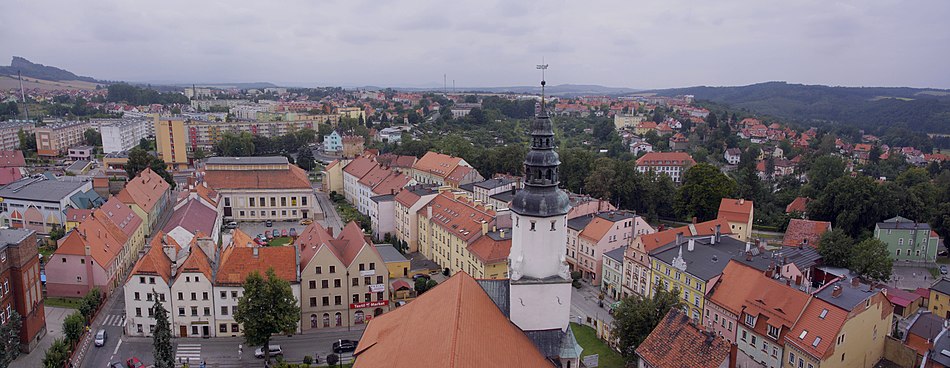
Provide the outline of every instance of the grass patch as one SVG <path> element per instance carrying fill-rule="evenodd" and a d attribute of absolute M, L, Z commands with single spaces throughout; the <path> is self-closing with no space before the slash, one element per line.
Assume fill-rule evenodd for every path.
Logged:
<path fill-rule="evenodd" d="M 291 239 L 291 237 L 277 237 L 279 238 L 275 238 L 268 243 L 268 246 L 284 246 L 290 243 Z"/>
<path fill-rule="evenodd" d="M 54 253 L 55 249 L 54 247 L 43 245 L 45 246 L 42 246 L 38 247 L 38 252 L 42 255 L 43 255 L 44 262 L 48 262 L 50 258 L 50 256 Z"/>
<path fill-rule="evenodd" d="M 596 332 L 593 328 L 572 322 L 571 326 L 578 344 L 583 347 L 582 357 L 595 354 L 599 354 L 599 367 L 606 368 L 620 368 L 624 367 L 624 360 L 621 355 L 611 348 L 603 341 L 596 337 Z"/>
<path fill-rule="evenodd" d="M 935 280 L 940 278 L 940 273 L 938 268 L 928 268 L 928 270 Z"/>
<path fill-rule="evenodd" d="M 938 256 L 935 261 L 939 264 L 950 264 L 950 258 L 946 257 L 942 257 Z"/>
<path fill-rule="evenodd" d="M 81 301 L 81 298 L 52 297 L 47 297 L 43 303 L 47 306 L 67 308 L 77 309 Z"/>

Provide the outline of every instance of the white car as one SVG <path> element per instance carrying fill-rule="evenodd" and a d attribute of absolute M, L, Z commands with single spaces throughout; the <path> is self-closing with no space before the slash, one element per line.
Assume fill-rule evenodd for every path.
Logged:
<path fill-rule="evenodd" d="M 270 356 L 273 356 L 282 355 L 282 350 L 280 346 L 281 345 L 279 345 L 273 344 L 269 345 Z M 264 358 L 264 354 L 262 348 L 264 347 L 260 347 L 255 350 L 254 354 L 256 358 L 260 358 L 260 359 Z"/>
<path fill-rule="evenodd" d="M 94 339 L 94 345 L 97 347 L 105 346 L 104 345 L 106 341 L 107 337 L 106 331 L 103 328 L 97 331 L 97 332 Z"/>

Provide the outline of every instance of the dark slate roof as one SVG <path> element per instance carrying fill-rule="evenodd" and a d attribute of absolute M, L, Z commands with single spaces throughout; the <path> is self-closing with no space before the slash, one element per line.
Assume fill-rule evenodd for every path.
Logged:
<path fill-rule="evenodd" d="M 510 307 L 509 303 L 510 299 L 510 287 L 509 280 L 505 279 L 477 279 L 477 281 L 481 287 L 492 300 L 506 318 L 510 318 Z M 542 348 L 542 352 L 547 356 L 551 356 L 546 353 Z"/>
<path fill-rule="evenodd" d="M 15 245 L 20 243 L 27 237 L 35 232 L 34 230 L 24 229 L 0 229 L 0 245 Z"/>
<path fill-rule="evenodd" d="M 739 262 L 762 271 L 766 271 L 773 262 L 777 265 L 784 265 L 786 260 L 790 263 L 794 264 L 799 270 L 806 270 L 815 266 L 823 259 L 815 248 L 807 247 L 786 247 L 776 250 L 771 250 L 761 251 L 757 248 L 753 247 L 752 252 L 754 255 L 750 262 L 745 255 L 732 258 Z"/>
<path fill-rule="evenodd" d="M 377 244 L 375 246 L 378 252 L 385 263 L 407 261 L 408 259 L 394 248 L 392 245 L 386 244 Z"/>
<path fill-rule="evenodd" d="M 467 183 L 469 184 L 465 184 L 459 185 L 459 189 L 463 190 L 470 193 L 474 193 L 474 183 Z"/>
<path fill-rule="evenodd" d="M 77 160 L 70 165 L 65 169 L 68 171 L 80 171 L 92 163 L 88 160 Z"/>
<path fill-rule="evenodd" d="M 511 240 L 511 233 L 512 235 L 511 227 L 506 227 L 502 228 L 499 228 L 494 231 L 489 231 L 486 235 L 493 240 L 498 241 L 507 240 Z M 505 232 L 506 236 L 502 237 L 501 232 Z"/>
<path fill-rule="evenodd" d="M 929 312 L 925 312 L 920 314 L 909 329 L 909 333 L 913 334 L 928 340 L 932 342 L 943 329 L 945 320 L 934 314 Z"/>
<path fill-rule="evenodd" d="M 503 178 L 499 178 L 489 179 L 481 182 L 475 183 L 472 185 L 485 189 L 494 189 L 514 182 L 509 179 L 501 177 Z"/>
<path fill-rule="evenodd" d="M 869 292 L 869 284 L 859 283 L 858 287 L 852 287 L 850 281 L 842 280 L 825 286 L 813 295 L 824 301 L 851 312 L 854 307 L 863 302 L 875 294 L 882 290 L 878 288 L 874 288 Z M 832 296 L 835 284 L 841 286 L 841 294 L 836 297 Z"/>
<path fill-rule="evenodd" d="M 577 217 L 568 220 L 568 227 L 574 230 L 578 231 L 582 230 L 592 221 L 593 217 L 592 215 L 585 215 Z"/>
<path fill-rule="evenodd" d="M 946 295 L 950 295 L 950 280 L 945 279 L 941 279 L 929 288 L 933 290 L 940 292 Z"/>
<path fill-rule="evenodd" d="M 622 262 L 623 261 L 624 253 L 627 247 L 625 244 L 624 246 L 616 248 L 616 249 L 604 253 L 604 255 L 618 262 Z"/>
<path fill-rule="evenodd" d="M 79 192 L 73 195 L 70 199 L 72 202 L 76 204 L 78 208 L 83 209 L 90 209 L 98 207 L 105 203 L 105 199 L 99 196 L 97 192 L 91 190 L 87 192 Z"/>
<path fill-rule="evenodd" d="M 534 344 L 545 357 L 555 357 L 560 356 L 561 351 L 562 339 L 566 333 L 559 329 L 554 329 L 550 330 L 544 330 L 524 331 L 525 334 Z"/>
<path fill-rule="evenodd" d="M 388 194 L 384 195 L 374 196 L 370 198 L 373 201 L 378 203 L 381 202 L 393 201 L 395 196 L 395 195 L 391 194 Z"/>
<path fill-rule="evenodd" d="M 678 256 L 680 247 L 686 263 L 686 272 L 703 280 L 708 281 L 721 273 L 731 259 L 744 259 L 746 243 L 728 236 L 721 236 L 719 243 L 711 245 L 709 236 L 693 237 L 695 244 L 693 252 L 688 251 L 688 238 L 683 239 L 681 246 L 677 246 L 674 242 L 656 249 L 651 255 L 672 266 L 674 258 Z"/>
<path fill-rule="evenodd" d="M 945 355 L 941 352 L 946 351 L 950 351 L 950 334 L 944 332 L 938 336 L 938 337 L 934 342 L 932 352 L 930 356 L 933 361 L 946 366 L 950 366 L 950 356 Z"/>
<path fill-rule="evenodd" d="M 889 229 L 912 230 L 916 229 L 919 230 L 929 230 L 930 228 L 929 224 L 925 223 L 918 223 L 908 219 L 898 216 L 893 218 L 877 223 L 877 227 L 881 229 Z"/>
<path fill-rule="evenodd" d="M 597 216 L 601 218 L 612 222 L 616 222 L 636 217 L 636 215 L 631 212 L 627 211 L 605 211 L 597 214 Z"/>
<path fill-rule="evenodd" d="M 509 203 L 514 199 L 515 194 L 511 191 L 503 191 L 505 192 L 498 193 L 490 196 L 490 198 L 500 201 L 500 202 Z"/>
<path fill-rule="evenodd" d="M 207 159 L 206 164 L 233 165 L 272 165 L 287 164 L 289 163 L 286 157 L 280 156 L 265 156 L 261 157 L 212 157 Z"/>
<path fill-rule="evenodd" d="M 46 179 L 24 178 L 8 185 L 0 189 L 0 197 L 5 198 L 49 202 L 57 202 L 85 184 L 85 182 L 75 181 L 62 181 Z"/>

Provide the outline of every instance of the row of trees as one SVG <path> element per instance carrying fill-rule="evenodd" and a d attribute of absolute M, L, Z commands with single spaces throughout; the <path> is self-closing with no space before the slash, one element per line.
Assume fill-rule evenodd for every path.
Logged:
<path fill-rule="evenodd" d="M 245 132 L 239 134 L 225 133 L 220 141 L 215 144 L 214 151 L 219 156 L 256 156 L 281 155 L 286 157 L 305 170 L 312 170 L 315 166 L 315 161 L 309 145 L 317 140 L 317 132 L 311 129 L 304 129 L 271 138 L 261 135 L 255 135 Z"/>
<path fill-rule="evenodd" d="M 179 104 L 184 105 L 189 104 L 188 98 L 179 93 L 162 93 L 150 88 L 144 88 L 122 83 L 108 85 L 108 93 L 106 99 L 109 102 L 124 102 L 135 105 L 164 104 L 162 105 Z"/>
<path fill-rule="evenodd" d="M 64 337 L 55 339 L 50 347 L 48 348 L 42 361 L 45 368 L 60 368 L 65 365 L 77 343 L 78 343 L 87 325 L 91 322 L 94 317 L 96 312 L 103 301 L 102 295 L 98 288 L 93 288 L 80 300 L 78 310 L 68 316 L 64 319 L 62 328 Z"/>

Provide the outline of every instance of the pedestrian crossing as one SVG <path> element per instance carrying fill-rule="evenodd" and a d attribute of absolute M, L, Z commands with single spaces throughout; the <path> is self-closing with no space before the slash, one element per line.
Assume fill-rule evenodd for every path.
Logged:
<path fill-rule="evenodd" d="M 182 366 L 182 364 L 190 362 L 189 366 L 196 367 L 201 360 L 201 344 L 178 344 L 175 353 L 175 361 L 178 366 Z"/>
<path fill-rule="evenodd" d="M 126 323 L 126 319 L 124 315 L 112 314 L 106 316 L 103 322 L 103 326 L 115 326 L 124 327 Z"/>

